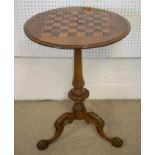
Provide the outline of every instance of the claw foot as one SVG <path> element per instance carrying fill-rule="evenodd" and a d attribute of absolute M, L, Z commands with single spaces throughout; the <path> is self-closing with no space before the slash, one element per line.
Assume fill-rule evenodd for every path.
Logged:
<path fill-rule="evenodd" d="M 123 145 L 123 140 L 119 139 L 121 138 L 115 137 L 111 139 L 110 140 L 111 144 L 114 146 L 119 148 L 120 147 Z"/>
<path fill-rule="evenodd" d="M 47 140 L 40 140 L 37 144 L 37 148 L 40 150 L 44 150 L 47 149 L 49 144 Z"/>

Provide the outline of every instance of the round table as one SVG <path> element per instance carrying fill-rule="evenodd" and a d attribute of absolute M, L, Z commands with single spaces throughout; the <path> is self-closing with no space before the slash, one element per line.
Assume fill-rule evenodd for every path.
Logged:
<path fill-rule="evenodd" d="M 59 138 L 63 131 L 65 125 L 73 122 L 73 120 L 84 120 L 88 123 L 92 123 L 96 128 L 101 137 L 110 142 L 113 146 L 118 147 L 122 146 L 123 142 L 120 138 L 116 137 L 112 138 L 107 136 L 103 131 L 104 123 L 103 119 L 93 112 L 87 112 L 84 104 L 84 100 L 89 97 L 89 90 L 84 87 L 85 83 L 83 78 L 82 69 L 82 49 L 100 47 L 108 45 L 116 42 L 122 39 L 127 36 L 130 31 L 130 23 L 123 17 L 115 13 L 101 9 L 85 7 L 68 7 L 64 8 L 60 8 L 47 11 L 36 15 L 31 18 L 25 23 L 24 27 L 24 31 L 27 37 L 33 41 L 42 45 L 56 48 L 69 49 L 74 49 L 74 66 L 73 87 L 68 94 L 69 98 L 73 100 L 74 104 L 71 112 L 67 112 L 63 114 L 56 120 L 55 125 L 56 130 L 54 136 L 48 139 L 40 140 L 37 144 L 38 150 L 43 150 L 47 148 L 50 144 Z"/>

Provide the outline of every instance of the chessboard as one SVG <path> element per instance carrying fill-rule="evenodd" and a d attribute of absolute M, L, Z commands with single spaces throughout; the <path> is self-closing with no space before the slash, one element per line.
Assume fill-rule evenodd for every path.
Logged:
<path fill-rule="evenodd" d="M 80 9 L 70 10 L 71 9 L 63 11 L 64 10 L 56 10 L 55 13 L 49 13 L 51 14 L 47 15 L 47 19 L 45 22 L 45 26 L 43 32 L 46 33 L 50 33 L 52 37 L 53 36 L 57 37 L 58 36 L 67 36 L 65 37 L 72 36 L 93 36 L 96 34 L 100 35 L 104 35 L 104 33 L 109 33 L 108 19 L 106 15 L 108 13 L 104 11 L 100 12 L 95 12 L 84 9 Z"/>
<path fill-rule="evenodd" d="M 29 19 L 25 24 L 24 28 L 25 32 L 30 39 L 44 45 L 48 46 L 52 46 L 60 48 L 85 48 L 103 46 L 106 44 L 109 44 L 121 39 L 127 35 L 130 30 L 130 25 L 128 21 L 121 16 L 111 12 L 99 9 L 94 8 L 82 7 L 69 7 L 67 8 L 61 8 L 48 11 L 38 14 Z"/>

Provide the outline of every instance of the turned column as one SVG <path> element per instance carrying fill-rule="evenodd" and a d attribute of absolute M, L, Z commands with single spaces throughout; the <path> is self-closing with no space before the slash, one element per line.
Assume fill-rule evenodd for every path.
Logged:
<path fill-rule="evenodd" d="M 85 83 L 83 78 L 82 67 L 82 54 L 81 49 L 75 49 L 74 52 L 74 72 L 72 84 L 73 85 L 73 89 L 70 90 L 68 94 L 69 98 L 73 100 L 74 101 L 74 105 L 72 111 L 74 115 L 75 119 L 82 119 L 84 118 L 86 113 L 86 109 L 84 103 L 83 103 L 86 98 L 88 98 L 89 94 L 89 93 L 88 89 L 84 88 Z"/>

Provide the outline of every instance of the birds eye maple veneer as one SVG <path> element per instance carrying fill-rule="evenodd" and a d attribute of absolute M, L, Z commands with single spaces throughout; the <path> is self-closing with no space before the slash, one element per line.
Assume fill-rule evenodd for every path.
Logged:
<path fill-rule="evenodd" d="M 62 133 L 65 126 L 66 125 L 71 123 L 75 120 L 84 120 L 88 123 L 92 123 L 96 128 L 101 137 L 116 147 L 122 147 L 123 142 L 120 138 L 116 137 L 112 138 L 106 135 L 103 130 L 104 124 L 105 124 L 101 117 L 99 117 L 96 113 L 92 112 L 87 112 L 86 108 L 84 104 L 85 99 L 89 97 L 89 90 L 84 87 L 85 83 L 83 78 L 82 69 L 82 49 L 90 48 L 94 48 L 108 45 L 116 42 L 124 38 L 129 33 L 130 29 L 130 25 L 128 21 L 123 17 L 110 11 L 106 11 L 101 9 L 85 7 L 69 7 L 65 8 L 61 8 L 55 9 L 38 14 L 29 19 L 24 26 L 25 35 L 33 41 L 42 45 L 56 48 L 69 49 L 74 49 L 74 65 L 73 88 L 69 91 L 68 95 L 70 99 L 74 101 L 74 104 L 71 112 L 67 112 L 63 114 L 56 120 L 55 125 L 56 130 L 54 136 L 48 139 L 44 140 L 40 140 L 37 144 L 38 149 L 42 150 L 46 149 L 49 145 L 58 139 Z"/>

